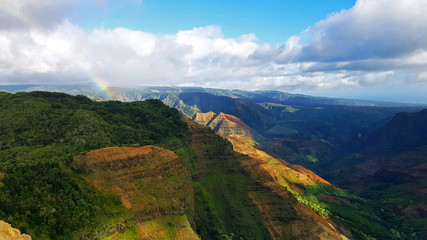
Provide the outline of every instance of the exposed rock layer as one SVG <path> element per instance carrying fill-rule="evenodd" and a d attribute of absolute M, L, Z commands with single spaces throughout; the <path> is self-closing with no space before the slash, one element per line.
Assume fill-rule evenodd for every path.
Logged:
<path fill-rule="evenodd" d="M 17 229 L 12 227 L 10 224 L 0 220 L 0 239 L 3 240 L 30 240 L 32 239 L 29 235 L 25 234 L 21 234 L 20 230 Z"/>
<path fill-rule="evenodd" d="M 121 197 L 122 204 L 134 214 L 133 220 L 136 221 L 139 227 L 138 234 L 141 239 L 149 239 L 156 236 L 170 236 L 170 232 L 166 233 L 164 224 L 168 225 L 168 229 L 172 226 L 176 227 L 173 235 L 181 235 L 186 239 L 198 239 L 197 235 L 193 231 L 187 218 L 188 214 L 193 211 L 193 193 L 190 175 L 180 162 L 177 155 L 169 150 L 154 146 L 146 146 L 138 148 L 124 147 L 114 147 L 101 149 L 89 152 L 83 156 L 77 157 L 77 161 L 83 162 L 92 172 L 86 179 L 99 189 L 112 193 Z M 151 228 L 146 228 L 149 221 Z"/>
<path fill-rule="evenodd" d="M 252 140 L 249 136 L 233 134 L 225 137 L 233 144 L 234 151 L 238 152 L 236 156 L 244 170 L 254 181 L 249 187 L 248 195 L 259 210 L 272 239 L 346 239 L 348 238 L 339 232 L 329 219 L 322 217 L 307 207 L 298 202 L 295 198 L 283 185 L 284 182 L 301 193 L 303 192 L 293 183 L 298 183 L 314 185 L 319 183 L 328 184 L 328 182 L 310 171 L 301 167 L 288 164 L 281 160 L 272 157 L 264 152 L 256 149 Z M 204 129 L 193 122 L 187 121 L 193 136 L 193 144 L 195 149 L 199 149 L 198 144 L 206 144 L 205 142 L 210 140 L 203 138 L 196 138 Z M 209 113 L 208 114 L 193 118 L 197 121 L 207 124 L 212 121 L 205 117 L 210 116 L 215 118 L 215 114 Z"/>
<path fill-rule="evenodd" d="M 345 235 L 341 234 L 339 230 L 331 220 L 318 214 L 296 200 L 295 197 L 287 190 L 291 189 L 299 194 L 305 194 L 296 184 L 297 183 L 308 185 L 314 185 L 319 183 L 328 184 L 328 182 L 306 169 L 305 172 L 299 172 L 292 169 L 287 166 L 288 164 L 281 160 L 273 158 L 267 154 L 262 152 L 258 156 L 258 150 L 253 148 L 253 141 L 244 136 L 238 136 L 232 135 L 227 137 L 233 144 L 236 151 L 245 154 L 240 157 L 240 161 L 247 171 L 256 176 L 268 190 L 278 195 L 286 201 L 292 203 L 292 208 L 297 212 L 297 217 L 290 222 L 290 227 L 277 221 L 277 213 L 273 213 L 270 209 L 272 202 L 271 198 L 267 198 L 257 195 L 252 196 L 253 202 L 258 206 L 264 217 L 265 221 L 269 227 L 270 232 L 274 239 L 283 239 L 286 235 L 291 236 L 295 239 L 348 239 Z M 247 142 L 241 142 L 243 138 Z M 241 139 L 236 141 L 237 137 Z M 311 173 L 306 175 L 303 173 Z"/>
<path fill-rule="evenodd" d="M 193 115 L 192 120 L 198 123 L 209 127 L 217 132 L 225 135 L 236 134 L 242 134 L 252 136 L 252 132 L 251 128 L 238 118 L 234 116 L 228 114 L 222 113 L 217 114 L 213 112 L 203 113 L 200 112 Z"/>
<path fill-rule="evenodd" d="M 302 167 L 303 166 L 289 164 L 282 160 L 277 159 L 260 150 L 256 149 L 250 134 L 234 130 L 237 129 L 246 129 L 247 133 L 251 132 L 250 128 L 239 119 L 230 115 L 226 115 L 226 119 L 233 119 L 233 130 L 231 130 L 227 124 L 224 130 L 221 124 L 213 124 L 221 114 L 215 114 L 211 112 L 203 114 L 199 113 L 193 116 L 193 120 L 199 123 L 210 127 L 216 131 L 223 134 L 232 144 L 235 151 L 239 153 L 237 156 L 245 170 L 261 185 L 249 193 L 252 203 L 256 205 L 263 216 L 266 225 L 270 234 L 273 239 L 285 239 L 290 236 L 293 239 L 348 239 L 345 235 L 341 234 L 334 223 L 329 219 L 321 216 L 296 200 L 294 196 L 289 192 L 289 188 L 300 194 L 305 194 L 296 184 L 312 185 L 321 184 L 331 184 L 311 171 Z M 288 213 L 295 212 L 296 216 L 283 216 L 283 213 Z"/>

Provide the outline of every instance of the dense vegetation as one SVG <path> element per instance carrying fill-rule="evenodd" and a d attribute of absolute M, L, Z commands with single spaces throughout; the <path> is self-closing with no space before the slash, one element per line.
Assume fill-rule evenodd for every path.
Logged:
<path fill-rule="evenodd" d="M 234 154 L 231 143 L 223 139 L 208 128 L 205 128 L 196 135 L 193 145 L 198 151 L 196 164 L 199 164 L 199 171 L 193 174 L 194 178 L 193 184 L 194 188 L 196 230 L 202 239 L 271 239 L 270 235 L 256 206 L 252 204 L 251 200 L 248 195 L 249 191 L 253 191 L 255 181 L 245 173 L 239 161 Z M 203 144 L 207 142 L 210 144 Z"/>
<path fill-rule="evenodd" d="M 320 210 L 315 209 L 319 214 L 323 212 L 352 231 L 353 235 L 356 239 L 411 239 L 415 237 L 414 229 L 406 225 L 407 219 L 397 214 L 381 202 L 374 201 L 359 197 L 344 190 L 338 189 L 332 186 L 319 184 L 321 185 L 298 185 L 304 190 L 305 195 L 301 197 L 307 200 L 309 206 L 314 205 Z"/>
<path fill-rule="evenodd" d="M 194 211 L 185 212 L 194 230 L 204 239 L 270 239 L 260 213 L 249 197 L 271 202 L 270 216 L 287 224 L 298 217 L 290 204 L 261 186 L 242 167 L 233 152 L 230 144 L 208 129 L 189 132 L 178 111 L 167 106 L 158 100 L 126 103 L 115 101 L 95 102 L 83 96 L 73 97 L 65 94 L 40 92 L 9 94 L 0 92 L 0 219 L 8 222 L 37 239 L 77 239 L 83 237 L 90 239 L 93 232 L 107 231 L 113 227 L 122 231 L 122 238 L 131 239 L 136 235 L 131 213 L 123 207 L 119 198 L 106 192 L 99 191 L 87 182 L 84 177 L 89 170 L 73 165 L 73 157 L 91 150 L 112 146 L 137 146 L 153 144 L 173 150 L 192 175 L 194 194 Z M 331 217 L 351 230 L 356 239 L 409 239 L 420 236 L 417 230 L 425 226 L 425 218 L 411 222 L 392 211 L 397 206 L 422 203 L 421 200 L 399 194 L 399 190 L 386 183 L 366 191 L 364 199 L 329 186 L 299 186 L 305 193 L 300 194 L 288 189 L 296 199 L 320 214 Z M 292 134 L 292 129 L 297 129 L 305 135 L 282 146 L 270 145 L 268 138 L 259 138 L 267 150 L 281 154 L 288 148 L 290 153 L 310 160 L 313 166 L 318 164 L 316 157 L 330 150 L 328 146 L 311 144 L 312 139 L 322 138 L 328 133 L 335 133 L 323 123 L 329 121 L 334 128 L 353 129 L 353 124 L 359 126 L 357 112 L 339 107 L 328 109 L 290 108 L 286 105 L 265 103 L 255 107 L 240 101 L 225 98 L 224 105 L 217 106 L 241 110 L 243 118 L 252 118 L 251 124 L 260 123 L 260 129 L 275 129 L 274 133 Z M 278 121 L 276 129 L 271 126 L 271 118 L 263 119 L 266 109 L 278 118 L 286 118 L 290 122 Z M 354 120 L 350 127 L 339 125 L 346 119 L 339 119 L 341 109 L 346 109 L 346 117 Z M 177 101 L 177 95 L 165 96 L 163 100 Z M 191 110 L 187 105 L 175 105 L 184 109 Z M 323 113 L 311 116 L 317 109 Z M 173 227 L 165 219 L 165 226 Z M 320 167 L 327 163 L 320 160 Z M 328 141 L 334 142 L 332 135 Z M 306 152 L 298 152 L 301 148 Z"/>
<path fill-rule="evenodd" d="M 84 180 L 81 169 L 74 168 L 72 164 L 73 156 L 87 151 L 104 147 L 126 145 L 167 144 L 183 137 L 187 125 L 180 121 L 180 115 L 177 110 L 167 107 L 156 99 L 143 102 L 123 103 L 115 101 L 101 102 L 94 102 L 83 96 L 72 97 L 66 94 L 39 92 L 11 94 L 0 93 L 0 214 L 0 218 L 9 222 L 24 232 L 31 234 L 36 239 L 66 239 L 77 238 L 96 229 L 102 229 L 113 222 L 127 224 L 124 220 L 128 214 L 117 197 L 98 191 Z"/>
<path fill-rule="evenodd" d="M 181 116 L 178 111 L 165 105 L 157 100 L 127 103 L 115 101 L 95 102 L 83 96 L 74 97 L 60 93 L 32 92 L 14 94 L 0 93 L 0 206 L 0 218 L 7 221 L 20 230 L 31 235 L 35 239 L 92 239 L 93 233 L 106 232 L 116 229 L 123 231 L 122 238 L 133 239 L 136 235 L 131 213 L 123 207 L 119 198 L 107 192 L 101 192 L 84 180 L 88 170 L 73 164 L 73 157 L 91 150 L 112 146 L 131 146 L 153 144 L 165 147 L 176 152 L 185 166 L 191 173 L 193 180 L 195 211 L 186 213 L 196 232 L 204 239 L 270 239 L 261 215 L 248 196 L 249 187 L 254 184 L 250 177 L 245 175 L 238 160 L 234 157 L 231 144 L 215 134 L 211 129 L 204 128 L 200 134 L 188 132 L 187 124 L 180 120 Z M 196 146 L 191 146 L 191 137 L 193 133 L 201 139 Z"/>

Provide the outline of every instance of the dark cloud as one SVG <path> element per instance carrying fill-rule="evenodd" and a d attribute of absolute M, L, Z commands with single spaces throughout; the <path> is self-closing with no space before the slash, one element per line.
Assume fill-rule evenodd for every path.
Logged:
<path fill-rule="evenodd" d="M 380 71 L 401 70 L 416 71 L 425 70 L 427 62 L 425 61 L 413 62 L 409 62 L 407 58 L 380 59 L 375 58 L 369 59 L 347 61 L 323 62 L 319 61 L 315 62 L 301 62 L 301 71 L 308 72 L 316 72 L 321 71 L 325 72 L 338 71 Z"/>
<path fill-rule="evenodd" d="M 17 17 L 10 13 L 2 9 L 0 9 L 0 30 L 15 30 L 27 28 L 27 25 L 21 20 Z"/>
<path fill-rule="evenodd" d="M 63 21 L 64 17 L 71 13 L 73 11 L 74 5 L 76 1 L 74 0 L 61 0 L 59 1 L 55 0 L 49 1 L 43 0 L 45 1 L 32 1 L 24 5 L 21 10 L 23 14 L 36 23 L 41 26 L 48 28 L 52 27 Z"/>
<path fill-rule="evenodd" d="M 12 29 L 31 28 L 48 29 L 53 27 L 62 22 L 67 15 L 72 12 L 77 1 L 78 0 L 45 0 L 41 1 L 23 0 L 2 0 L 0 3 L 0 29 Z"/>

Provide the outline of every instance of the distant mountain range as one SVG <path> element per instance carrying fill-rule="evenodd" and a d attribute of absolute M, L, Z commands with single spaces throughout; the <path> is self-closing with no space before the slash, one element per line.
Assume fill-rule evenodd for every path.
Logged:
<path fill-rule="evenodd" d="M 422 104 L 391 102 L 363 100 L 321 97 L 317 97 L 301 94 L 295 94 L 278 91 L 249 91 L 191 87 L 146 87 L 130 88 L 110 87 L 103 89 L 93 86 L 79 86 L 67 85 L 63 86 L 47 85 L 0 85 L 0 91 L 12 92 L 23 91 L 39 91 L 62 92 L 74 95 L 89 95 L 95 99 L 130 101 L 135 101 L 142 100 L 146 98 L 159 97 L 165 93 L 171 94 L 192 93 L 207 93 L 218 96 L 223 96 L 233 98 L 238 98 L 250 100 L 256 102 L 263 102 L 282 103 L 304 105 L 336 105 L 359 106 L 379 106 L 388 107 L 411 106 L 424 106 Z"/>

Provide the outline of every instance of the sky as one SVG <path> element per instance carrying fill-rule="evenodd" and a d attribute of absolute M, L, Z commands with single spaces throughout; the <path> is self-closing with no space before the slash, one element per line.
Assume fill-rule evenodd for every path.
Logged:
<path fill-rule="evenodd" d="M 186 0 L 177 1 L 157 0 L 42 0 L 1 0 L 0 5 L 0 85 L 82 85 L 95 84 L 104 88 L 108 86 L 130 87 L 147 86 L 189 86 L 249 90 L 275 90 L 320 96 L 418 103 L 427 103 L 427 5 L 427 0 L 300 0 L 233 1 L 221 0 L 214 1 Z"/>

